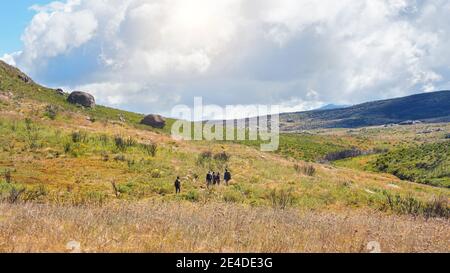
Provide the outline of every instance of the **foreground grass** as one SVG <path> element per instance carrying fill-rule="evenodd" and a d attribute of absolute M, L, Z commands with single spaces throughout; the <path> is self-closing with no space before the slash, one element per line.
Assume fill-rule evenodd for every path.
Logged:
<path fill-rule="evenodd" d="M 368 252 L 367 244 L 372 241 L 379 242 L 383 252 L 449 252 L 450 230 L 449 220 L 416 218 L 405 216 L 389 215 L 371 211 L 314 212 L 290 209 L 286 210 L 278 210 L 267 208 L 252 208 L 247 206 L 221 203 L 197 204 L 185 202 L 121 202 L 101 207 L 87 207 L 40 205 L 31 203 L 13 205 L 0 203 L 0 252 L 68 252 L 67 243 L 71 241 L 80 242 L 82 252 Z"/>

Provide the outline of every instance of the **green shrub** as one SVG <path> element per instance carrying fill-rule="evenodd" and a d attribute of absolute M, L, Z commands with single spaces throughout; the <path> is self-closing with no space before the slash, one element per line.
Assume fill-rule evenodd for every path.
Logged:
<path fill-rule="evenodd" d="M 407 214 L 415 216 L 423 216 L 427 218 L 436 217 L 449 218 L 450 214 L 450 209 L 447 198 L 443 196 L 440 196 L 428 202 L 425 202 L 418 200 L 411 196 L 404 197 L 400 195 L 393 195 L 386 191 L 384 191 L 383 194 L 384 198 L 383 202 L 381 206 L 381 210 L 390 210 L 400 214 Z"/>
<path fill-rule="evenodd" d="M 52 120 L 55 120 L 57 116 L 58 112 L 58 107 L 50 104 L 45 107 L 45 111 L 44 115 Z"/>
<path fill-rule="evenodd" d="M 87 142 L 88 141 L 88 137 L 86 132 L 76 131 L 77 132 L 72 132 L 71 135 L 72 142 L 75 143 Z"/>
<path fill-rule="evenodd" d="M 273 208 L 278 209 L 284 209 L 288 207 L 293 205 L 293 200 L 294 200 L 292 192 L 292 189 L 287 190 L 285 189 L 281 189 L 277 191 L 278 190 L 274 189 L 269 193 L 269 198 L 271 202 Z"/>
<path fill-rule="evenodd" d="M 135 146 L 137 142 L 131 137 L 126 138 L 126 139 L 118 135 L 117 134 L 114 138 L 114 142 L 116 147 L 119 151 L 125 151 L 127 148 Z"/>
<path fill-rule="evenodd" d="M 64 153 L 68 154 L 69 153 L 72 151 L 72 144 L 70 142 L 66 142 L 65 144 L 64 142 Z"/>
<path fill-rule="evenodd" d="M 32 120 L 30 118 L 26 118 L 25 121 L 25 132 L 29 147 L 32 150 L 34 150 L 41 147 L 42 146 L 38 143 L 39 137 L 39 128 L 33 124 Z"/>
<path fill-rule="evenodd" d="M 25 192 L 25 188 L 18 188 L 14 186 L 10 189 L 10 190 L 6 200 L 10 203 L 13 204 L 20 200 L 20 196 Z"/>
<path fill-rule="evenodd" d="M 117 191 L 121 194 L 123 194 L 132 192 L 133 185 L 132 183 L 128 183 L 126 184 L 119 184 L 117 187 Z"/>
<path fill-rule="evenodd" d="M 104 134 L 103 134 L 99 136 L 98 135 L 98 140 L 103 146 L 107 146 L 109 143 L 109 139 L 108 135 Z"/>
<path fill-rule="evenodd" d="M 153 157 L 155 157 L 156 156 L 157 148 L 158 147 L 156 143 L 152 143 L 148 144 L 141 144 L 141 148 L 149 155 Z"/>
<path fill-rule="evenodd" d="M 198 202 L 200 198 L 200 197 L 199 193 L 195 190 L 190 190 L 184 197 L 184 199 L 192 202 Z"/>
<path fill-rule="evenodd" d="M 197 162 L 198 165 L 202 165 L 203 166 L 206 162 L 211 160 L 213 156 L 212 152 L 210 151 L 204 151 L 198 155 Z"/>

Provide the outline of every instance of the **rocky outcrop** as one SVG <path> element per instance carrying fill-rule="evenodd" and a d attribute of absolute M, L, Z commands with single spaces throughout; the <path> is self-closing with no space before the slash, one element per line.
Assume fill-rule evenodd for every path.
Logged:
<path fill-rule="evenodd" d="M 56 94 L 63 96 L 65 95 L 64 90 L 60 88 L 59 88 L 55 90 Z"/>
<path fill-rule="evenodd" d="M 141 124 L 147 125 L 152 127 L 161 129 L 165 127 L 166 123 L 165 119 L 162 116 L 158 115 L 147 115 L 141 122 Z"/>
<path fill-rule="evenodd" d="M 71 93 L 68 98 L 67 101 L 72 104 L 75 104 L 90 108 L 94 108 L 95 106 L 95 99 L 91 94 L 84 92 L 79 91 L 75 91 Z"/>
<path fill-rule="evenodd" d="M 22 73 L 20 73 L 19 75 L 18 73 L 18 78 L 25 83 L 33 83 L 32 79 L 26 75 Z"/>

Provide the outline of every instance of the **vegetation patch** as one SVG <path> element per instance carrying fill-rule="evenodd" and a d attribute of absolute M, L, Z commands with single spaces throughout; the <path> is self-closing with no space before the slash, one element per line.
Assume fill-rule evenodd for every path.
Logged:
<path fill-rule="evenodd" d="M 425 144 L 393 150 L 380 156 L 374 161 L 371 163 L 373 168 L 378 171 L 390 173 L 402 179 L 436 186 L 450 188 L 450 141 L 445 141 L 443 142 Z"/>
<path fill-rule="evenodd" d="M 436 197 L 431 201 L 424 202 L 416 199 L 412 196 L 408 196 L 404 197 L 400 195 L 394 195 L 385 191 L 384 190 L 383 194 L 385 198 L 381 210 L 390 210 L 402 214 L 409 214 L 415 216 L 422 216 L 427 218 L 436 217 L 449 218 L 450 214 L 450 207 L 448 203 L 448 198 L 442 196 Z"/>

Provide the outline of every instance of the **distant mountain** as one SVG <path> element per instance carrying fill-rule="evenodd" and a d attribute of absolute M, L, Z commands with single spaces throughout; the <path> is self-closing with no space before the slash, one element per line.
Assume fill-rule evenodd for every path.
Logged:
<path fill-rule="evenodd" d="M 450 122 L 450 90 L 418 94 L 399 98 L 369 102 L 345 108 L 326 110 L 318 110 L 312 111 L 281 114 L 281 131 L 292 131 L 323 128 L 351 128 L 380 125 L 394 123 L 399 123 L 407 121 L 412 121 L 431 122 Z"/>
<path fill-rule="evenodd" d="M 340 109 L 350 107 L 350 105 L 340 105 L 332 104 L 328 104 L 326 105 L 314 110 L 314 111 L 321 110 L 329 110 Z"/>

